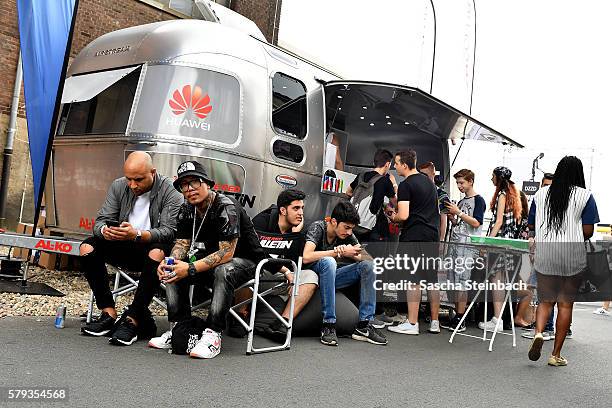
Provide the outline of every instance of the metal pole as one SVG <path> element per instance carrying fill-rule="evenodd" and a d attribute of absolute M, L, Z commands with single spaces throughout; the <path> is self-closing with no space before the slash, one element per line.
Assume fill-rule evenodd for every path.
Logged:
<path fill-rule="evenodd" d="M 434 75 L 435 67 L 436 53 L 437 31 L 437 26 L 436 13 L 434 4 L 433 0 L 430 0 L 430 2 L 433 14 L 434 29 L 433 46 L 432 64 L 431 73 L 430 88 L 429 93 L 432 94 L 433 88 Z"/>
<path fill-rule="evenodd" d="M 6 143 L 4 150 L 3 157 L 2 175 L 0 183 L 0 227 L 6 227 L 6 204 L 8 193 L 10 170 L 12 158 L 14 141 L 16 130 L 16 124 L 21 86 L 22 82 L 22 62 L 21 53 L 19 52 L 18 64 L 14 84 L 14 88 L 8 127 Z"/>

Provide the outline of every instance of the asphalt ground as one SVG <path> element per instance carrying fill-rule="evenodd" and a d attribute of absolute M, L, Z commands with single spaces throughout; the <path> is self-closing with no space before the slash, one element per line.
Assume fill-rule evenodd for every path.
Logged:
<path fill-rule="evenodd" d="M 441 407 L 525 407 L 544 406 L 567 407 L 609 407 L 612 400 L 612 318 L 593 316 L 594 305 L 577 305 L 574 314 L 574 337 L 566 341 L 563 353 L 569 360 L 569 366 L 557 368 L 545 365 L 553 343 L 546 341 L 541 360 L 533 363 L 527 359 L 528 340 L 517 338 L 517 348 L 512 348 L 511 336 L 498 336 L 492 353 L 487 351 L 488 344 L 476 339 L 458 336 L 452 345 L 448 343 L 449 333 L 410 336 L 388 333 L 388 346 L 376 346 L 342 337 L 338 348 L 320 345 L 317 338 L 293 338 L 291 350 L 246 357 L 246 339 L 223 338 L 223 352 L 213 360 L 198 360 L 148 348 L 142 340 L 129 347 L 110 346 L 105 339 L 79 335 L 80 320 L 68 319 L 64 330 L 54 329 L 53 318 L 8 317 L 0 320 L 0 388 L 4 394 L 0 398 L 1 407 L 47 406 L 150 407 L 166 406 L 239 407 L 247 406 L 364 407 L 436 406 Z M 68 400 L 57 402 L 10 402 L 6 400 L 7 389 L 1 387 L 22 388 L 29 387 L 68 388 Z M 157 323 L 163 330 L 168 325 L 161 317 Z M 470 329 L 471 333 L 478 335 L 478 329 Z"/>

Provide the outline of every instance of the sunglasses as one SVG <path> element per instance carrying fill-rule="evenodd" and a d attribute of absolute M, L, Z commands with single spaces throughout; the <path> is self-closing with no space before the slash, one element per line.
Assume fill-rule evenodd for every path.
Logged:
<path fill-rule="evenodd" d="M 184 192 L 188 191 L 189 187 L 190 187 L 195 190 L 199 188 L 202 184 L 202 180 L 200 179 L 191 179 L 193 180 L 185 181 L 181 182 L 179 185 L 181 191 Z"/>

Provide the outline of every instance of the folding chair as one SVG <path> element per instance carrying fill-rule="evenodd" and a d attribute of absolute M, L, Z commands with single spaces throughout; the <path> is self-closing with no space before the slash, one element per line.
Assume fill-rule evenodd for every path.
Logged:
<path fill-rule="evenodd" d="M 111 292 L 114 300 L 116 301 L 117 297 L 136 291 L 139 281 L 132 278 L 129 274 L 130 271 L 122 267 L 106 264 L 107 270 L 115 273 L 114 283 L 114 287 Z M 92 318 L 94 305 L 94 300 L 95 300 L 93 291 L 91 290 L 87 313 L 86 322 L 90 323 Z M 160 305 L 162 308 L 167 309 L 167 303 L 156 297 L 153 297 L 153 301 Z M 126 285 L 121 286 L 121 277 L 127 281 Z M 161 287 L 165 290 L 165 283 L 160 283 Z"/>
<path fill-rule="evenodd" d="M 269 258 L 265 259 L 259 262 L 256 269 L 254 279 L 241 286 L 238 290 L 247 287 L 252 291 L 252 297 L 241 302 L 231 307 L 229 312 L 247 331 L 248 335 L 246 355 L 285 350 L 290 350 L 295 300 L 299 290 L 299 274 L 301 270 L 302 262 L 302 258 L 299 257 L 297 266 L 291 259 Z M 282 345 L 260 348 L 254 348 L 253 343 L 255 320 L 258 301 L 262 302 L 271 312 L 287 329 L 285 341 Z M 291 286 L 289 318 L 287 320 L 279 314 L 264 298 L 266 295 Z M 288 267 L 294 274 L 294 283 L 290 285 L 286 279 L 280 280 L 262 280 L 260 275 L 263 266 L 267 264 L 276 264 Z M 251 303 L 250 317 L 248 325 L 244 320 L 236 311 L 238 308 Z M 259 289 L 260 283 L 266 281 L 278 283 L 271 288 L 259 294 Z"/>
<path fill-rule="evenodd" d="M 240 324 L 244 327 L 248 334 L 247 347 L 246 355 L 290 349 L 292 330 L 295 298 L 298 294 L 299 288 L 298 281 L 303 258 L 299 257 L 297 266 L 293 260 L 277 258 L 267 258 L 259 262 L 256 269 L 254 278 L 235 289 L 235 293 L 245 288 L 249 288 L 252 293 L 252 297 L 232 306 L 229 311 L 230 315 L 237 319 Z M 256 311 L 258 301 L 262 302 L 271 312 L 287 329 L 287 333 L 285 341 L 282 345 L 263 348 L 254 348 L 253 343 Z M 291 290 L 290 305 L 290 316 L 288 320 L 284 318 L 263 298 L 268 295 L 290 287 L 292 286 Z M 261 270 L 266 263 L 277 264 L 288 267 L 294 274 L 294 284 L 289 284 L 286 278 L 278 279 L 261 279 Z M 247 304 L 252 304 L 248 323 L 235 311 Z M 269 282 L 275 283 L 275 285 L 259 294 L 260 283 Z M 211 305 L 211 299 L 191 307 L 192 311 Z M 190 289 L 193 291 L 193 284 Z"/>

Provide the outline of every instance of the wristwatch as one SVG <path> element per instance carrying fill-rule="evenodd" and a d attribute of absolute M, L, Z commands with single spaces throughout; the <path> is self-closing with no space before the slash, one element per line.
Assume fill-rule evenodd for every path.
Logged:
<path fill-rule="evenodd" d="M 137 230 L 137 234 L 135 238 L 134 237 L 134 241 L 138 243 L 139 242 L 142 240 L 142 232 L 141 230 Z"/>
<path fill-rule="evenodd" d="M 196 268 L 193 262 L 190 262 L 188 265 L 188 276 L 191 277 L 195 277 L 195 276 L 197 272 Z"/>

